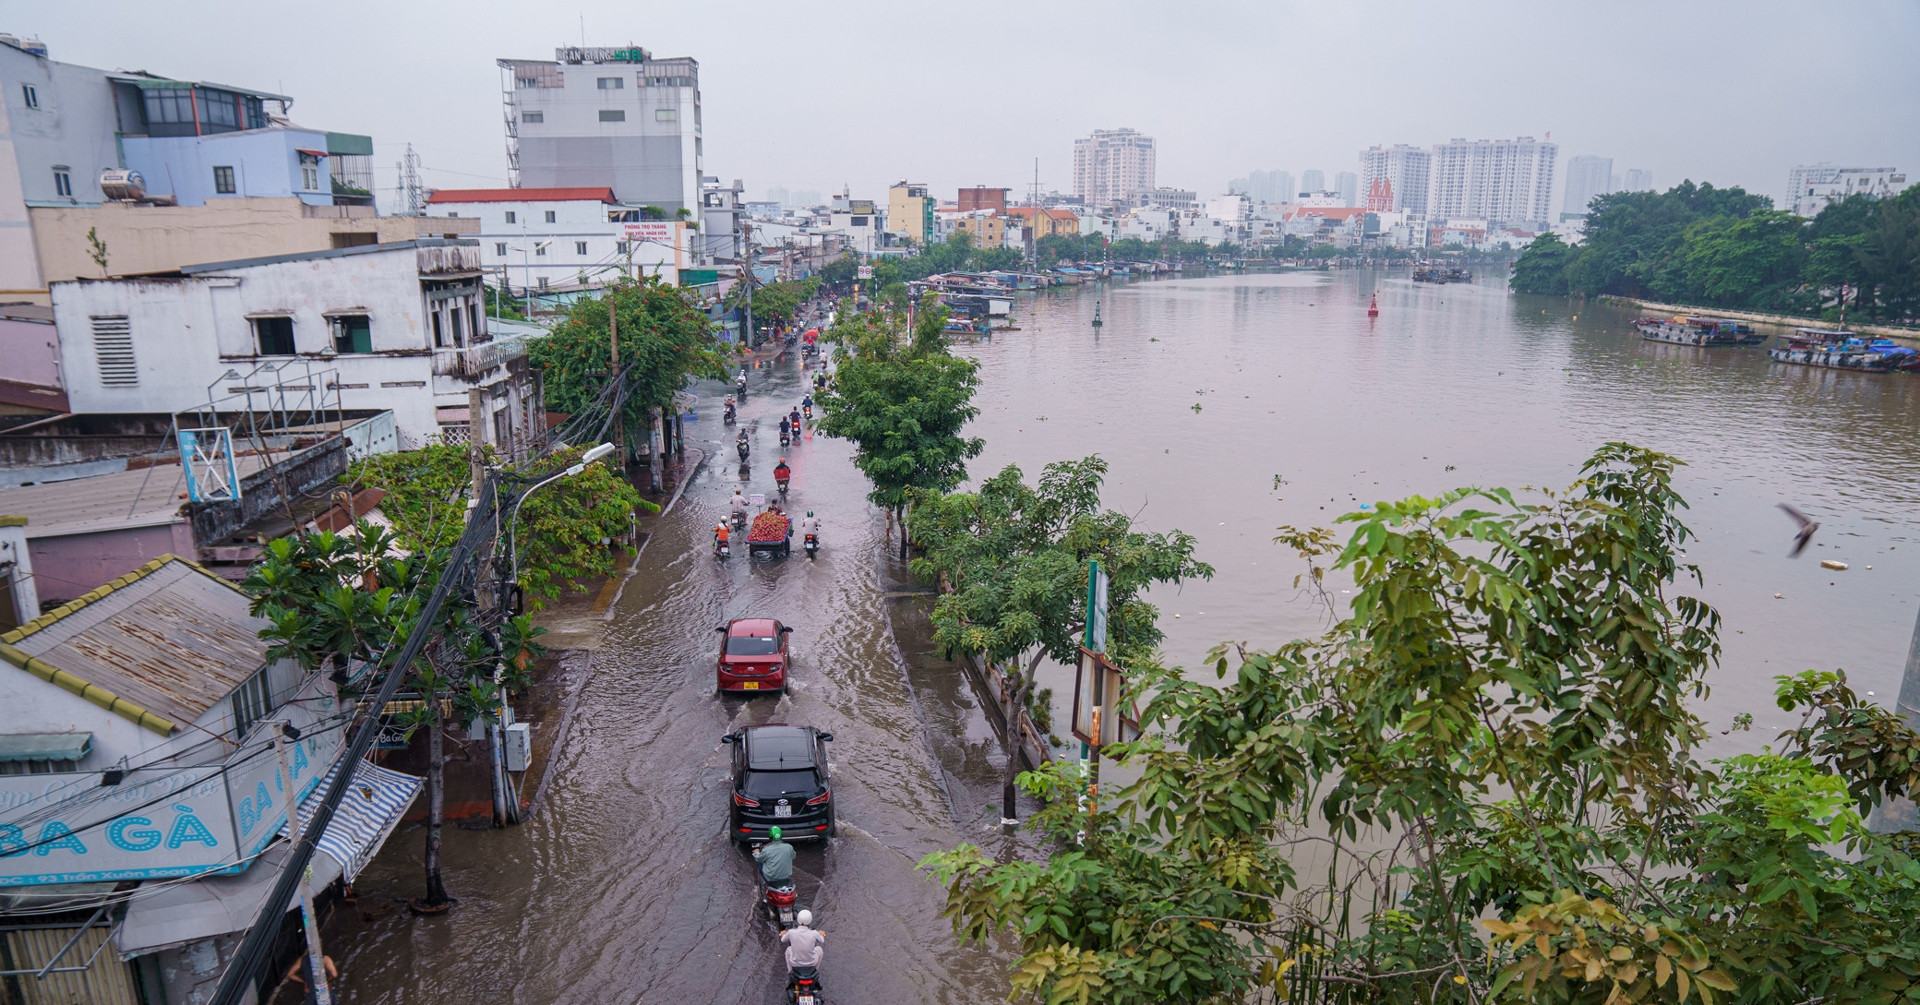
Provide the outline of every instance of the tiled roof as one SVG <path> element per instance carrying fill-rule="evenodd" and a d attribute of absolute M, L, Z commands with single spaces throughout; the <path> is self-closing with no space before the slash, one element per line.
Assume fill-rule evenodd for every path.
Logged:
<path fill-rule="evenodd" d="M 267 664 L 265 643 L 256 632 L 267 623 L 248 614 L 249 598 L 230 582 L 178 556 L 167 555 L 0 636 L 0 660 L 165 736 L 194 721 Z"/>
<path fill-rule="evenodd" d="M 607 203 L 616 203 L 611 187 L 557 187 L 552 188 L 440 189 L 433 192 L 427 200 L 428 204 L 441 204 L 525 202 L 597 201 Z"/>

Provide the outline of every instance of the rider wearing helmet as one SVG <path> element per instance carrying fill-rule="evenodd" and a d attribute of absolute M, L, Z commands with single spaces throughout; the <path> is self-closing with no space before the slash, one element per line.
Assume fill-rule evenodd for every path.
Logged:
<path fill-rule="evenodd" d="M 817 537 L 820 527 L 820 520 L 814 516 L 813 511 L 807 511 L 805 515 L 799 522 L 799 529 L 803 536 L 811 535 Z"/>
<path fill-rule="evenodd" d="M 790 971 L 799 967 L 818 967 L 824 958 L 824 933 L 811 929 L 812 912 L 804 909 L 798 913 L 795 928 L 780 932 L 780 941 L 786 945 L 785 957 Z"/>
<path fill-rule="evenodd" d="M 776 465 L 773 472 L 776 482 L 784 482 L 789 480 L 791 476 L 790 469 L 785 459 L 781 458 Z"/>
<path fill-rule="evenodd" d="M 781 827 L 775 826 L 770 829 L 768 841 L 753 851 L 753 855 L 766 882 L 770 885 L 779 885 L 791 881 L 795 851 L 791 845 L 783 841 Z"/>

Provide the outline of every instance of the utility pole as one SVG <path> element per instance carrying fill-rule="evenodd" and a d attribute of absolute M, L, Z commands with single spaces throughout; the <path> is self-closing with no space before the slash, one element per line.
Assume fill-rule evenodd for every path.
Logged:
<path fill-rule="evenodd" d="M 610 339 L 609 376 L 610 381 L 619 379 L 617 320 L 617 303 L 614 290 L 609 290 L 606 297 L 609 314 L 609 335 Z M 617 414 L 614 416 L 613 429 L 614 443 L 621 461 L 621 467 L 624 472 L 626 462 L 624 430 L 624 416 Z"/>
<path fill-rule="evenodd" d="M 751 222 L 742 218 L 740 223 L 743 245 L 743 258 L 746 264 L 743 280 L 746 284 L 745 307 L 745 328 L 743 336 L 743 344 L 749 349 L 755 348 L 753 337 L 752 300 L 754 277 L 752 270 L 752 253 Z"/>
<path fill-rule="evenodd" d="M 318 924 L 311 892 L 311 865 L 309 861 L 298 887 L 306 946 L 306 955 L 313 1000 L 320 1005 L 331 1005 L 332 999 L 326 976 Z M 284 744 L 290 723 L 283 721 L 275 724 L 273 743 L 278 765 L 279 787 L 287 805 L 287 817 L 291 833 L 297 841 L 303 830 L 298 797 L 293 787 Z"/>

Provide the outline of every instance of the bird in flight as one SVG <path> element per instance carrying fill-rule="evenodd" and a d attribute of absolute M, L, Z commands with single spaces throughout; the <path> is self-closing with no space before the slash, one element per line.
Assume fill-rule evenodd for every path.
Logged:
<path fill-rule="evenodd" d="M 1796 534 L 1794 546 L 1790 553 L 1790 557 L 1797 557 L 1807 546 L 1815 532 L 1819 529 L 1820 525 L 1790 505 L 1781 502 L 1778 507 L 1785 512 L 1800 526 Z"/>

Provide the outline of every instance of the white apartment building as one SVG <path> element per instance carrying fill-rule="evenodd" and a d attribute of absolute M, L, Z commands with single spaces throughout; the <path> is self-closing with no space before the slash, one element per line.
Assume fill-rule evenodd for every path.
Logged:
<path fill-rule="evenodd" d="M 1156 188 L 1156 149 L 1154 139 L 1129 128 L 1110 130 L 1098 130 L 1074 142 L 1074 192 L 1089 208 L 1098 209 L 1131 204 L 1137 194 Z"/>
<path fill-rule="evenodd" d="M 1509 223 L 1546 223 L 1550 218 L 1557 145 L 1526 136 L 1510 140 L 1468 140 L 1457 138 L 1433 147 L 1432 174 L 1427 211 L 1429 218 L 1477 218 Z"/>
<path fill-rule="evenodd" d="M 685 57 L 656 59 L 642 47 L 557 47 L 554 60 L 500 59 L 511 186 L 540 188 L 609 187 L 628 205 L 661 207 L 670 216 L 680 209 L 698 209 L 703 169 L 698 61 Z"/>
<path fill-rule="evenodd" d="M 1317 193 L 1326 189 L 1324 171 L 1309 169 L 1303 171 L 1300 177 L 1300 193 Z"/>
<path fill-rule="evenodd" d="M 1628 169 L 1625 173 L 1623 181 L 1617 191 L 1631 192 L 1654 191 L 1654 185 L 1651 172 L 1645 169 Z"/>
<path fill-rule="evenodd" d="M 1377 211 L 1403 211 L 1422 218 L 1427 214 L 1432 155 L 1429 150 L 1404 144 L 1389 146 L 1377 145 L 1360 153 L 1361 169 L 1358 186 L 1364 206 Z"/>
<path fill-rule="evenodd" d="M 1872 198 L 1883 198 L 1898 194 L 1908 186 L 1905 173 L 1896 168 L 1837 167 L 1825 161 L 1818 164 L 1795 166 L 1790 173 L 1785 207 L 1800 217 L 1813 218 L 1830 203 L 1858 194 Z"/>
<path fill-rule="evenodd" d="M 657 276 L 669 284 L 678 284 L 679 269 L 693 265 L 687 220 L 643 220 L 640 208 L 619 203 L 609 187 L 579 188 L 441 189 L 427 198 L 427 210 L 431 216 L 478 219 L 480 264 L 489 283 L 524 296 L 530 291 L 567 290 L 607 285 L 623 276 L 630 278 Z"/>
<path fill-rule="evenodd" d="M 842 234 L 848 248 L 863 255 L 872 255 L 882 244 L 886 218 L 885 214 L 878 210 L 874 200 L 851 198 L 849 194 L 843 193 L 832 198 L 829 219 L 829 229 Z"/>
<path fill-rule="evenodd" d="M 1568 165 L 1566 191 L 1562 214 L 1569 216 L 1584 216 L 1588 211 L 1592 198 L 1613 192 L 1612 158 L 1586 155 L 1571 158 Z"/>
<path fill-rule="evenodd" d="M 1358 175 L 1353 172 L 1340 172 L 1336 174 L 1334 189 L 1341 197 L 1343 206 L 1352 207 L 1359 205 L 1358 198 L 1359 189 L 1358 184 Z"/>
<path fill-rule="evenodd" d="M 480 425 L 487 442 L 513 455 L 544 429 L 544 409 L 522 337 L 494 338 L 483 317 L 479 247 L 475 241 L 432 239 L 188 266 L 175 275 L 57 282 L 51 288 L 63 377 L 72 412 L 86 414 L 178 413 L 207 406 L 211 398 L 292 390 L 335 401 L 344 411 L 393 411 L 402 449 L 416 448 L 447 434 L 466 440 L 473 390 L 489 414 Z"/>

